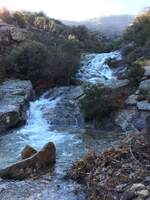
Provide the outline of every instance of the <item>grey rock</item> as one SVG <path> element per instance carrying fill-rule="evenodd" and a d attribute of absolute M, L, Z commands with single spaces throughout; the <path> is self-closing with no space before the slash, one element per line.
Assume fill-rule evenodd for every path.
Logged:
<path fill-rule="evenodd" d="M 26 34 L 25 30 L 23 29 L 18 28 L 12 25 L 5 23 L 1 21 L 0 22 L 0 43 L 7 44 L 11 43 L 12 41 L 15 42 L 21 42 L 25 40 Z"/>
<path fill-rule="evenodd" d="M 140 93 L 139 89 L 137 89 L 135 93 L 135 95 L 139 95 Z"/>
<path fill-rule="evenodd" d="M 133 184 L 130 190 L 135 191 L 144 190 L 145 189 L 145 185 L 140 183 L 136 183 L 138 184 Z"/>
<path fill-rule="evenodd" d="M 14 27 L 10 29 L 10 33 L 12 40 L 19 42 L 21 42 L 25 40 L 25 34 L 24 30 Z"/>
<path fill-rule="evenodd" d="M 131 106 L 133 107 L 130 107 L 130 109 L 126 109 L 122 110 L 119 112 L 117 114 L 115 118 L 115 121 L 116 125 L 120 126 L 123 131 L 127 131 L 134 130 L 134 131 L 136 130 L 135 126 L 132 122 L 133 119 L 138 117 L 138 112 L 135 106 Z"/>
<path fill-rule="evenodd" d="M 144 180 L 144 182 L 149 183 L 150 183 L 150 176 L 146 176 Z"/>
<path fill-rule="evenodd" d="M 150 90 L 150 80 L 145 80 L 141 82 L 139 86 L 139 90 L 142 91 L 149 92 Z"/>
<path fill-rule="evenodd" d="M 137 101 L 137 106 L 138 110 L 150 111 L 150 103 L 146 101 L 139 101 L 138 103 Z"/>
<path fill-rule="evenodd" d="M 146 198 L 149 197 L 150 194 L 148 190 L 144 189 L 142 190 L 140 190 L 136 192 L 137 195 L 142 198 Z"/>
<path fill-rule="evenodd" d="M 131 95 L 127 98 L 127 99 L 125 103 L 127 104 L 125 105 L 134 106 L 137 104 L 137 99 L 138 95 L 133 95 L 135 94 Z"/>
<path fill-rule="evenodd" d="M 83 95 L 83 91 L 81 87 L 79 86 L 70 86 L 68 87 L 63 87 L 55 88 L 51 89 L 47 92 L 45 97 L 55 101 L 53 102 L 55 102 L 52 107 L 52 105 L 45 105 L 45 108 L 43 108 L 43 112 L 44 116 L 49 123 L 51 124 L 51 128 L 55 128 L 56 130 L 64 128 L 69 126 L 70 128 L 81 127 L 81 129 L 84 125 L 84 119 L 82 113 L 80 112 L 80 108 L 78 104 L 78 99 Z"/>
<path fill-rule="evenodd" d="M 149 77 L 150 75 L 150 66 L 145 66 L 144 68 L 145 72 L 144 75 L 145 77 Z"/>
<path fill-rule="evenodd" d="M 127 185 L 128 184 L 121 184 L 116 186 L 116 191 L 119 192 L 124 192 Z"/>
<path fill-rule="evenodd" d="M 24 122 L 26 119 L 26 110 L 29 102 L 32 98 L 33 96 L 33 92 L 32 85 L 30 81 L 16 80 L 9 80 L 5 82 L 0 86 L 0 132 L 2 132 L 18 124 L 19 123 Z"/>
<path fill-rule="evenodd" d="M 125 79 L 123 80 L 113 79 L 111 80 L 106 82 L 105 86 L 107 86 L 107 87 L 115 89 L 125 87 L 129 85 L 129 80 Z"/>

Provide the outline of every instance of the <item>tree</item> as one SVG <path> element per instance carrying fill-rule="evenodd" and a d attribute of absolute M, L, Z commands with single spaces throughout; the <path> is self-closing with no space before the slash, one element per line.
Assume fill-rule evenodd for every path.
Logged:
<path fill-rule="evenodd" d="M 7 56 L 7 73 L 18 77 L 19 78 L 25 79 L 29 79 L 35 82 L 39 79 L 43 77 L 44 78 L 44 70 L 47 66 L 48 64 L 48 50 L 42 43 L 34 41 L 30 41 L 23 43 L 21 46 L 16 48 L 11 51 L 10 55 Z"/>

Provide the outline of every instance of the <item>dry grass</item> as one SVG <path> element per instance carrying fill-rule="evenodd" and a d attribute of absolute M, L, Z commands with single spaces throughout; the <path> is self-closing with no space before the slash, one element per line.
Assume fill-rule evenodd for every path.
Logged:
<path fill-rule="evenodd" d="M 102 153 L 98 154 L 93 153 L 76 162 L 72 168 L 68 173 L 67 176 L 72 179 L 77 181 L 83 184 L 87 196 L 87 200 L 111 200 L 120 199 L 123 192 L 129 189 L 133 183 L 143 182 L 146 176 L 150 175 L 150 169 L 147 168 L 150 166 L 150 147 L 145 141 L 143 136 L 139 135 L 133 135 L 127 137 L 120 146 L 107 150 Z M 121 192 L 117 189 L 119 185 L 123 185 L 124 189 Z"/>

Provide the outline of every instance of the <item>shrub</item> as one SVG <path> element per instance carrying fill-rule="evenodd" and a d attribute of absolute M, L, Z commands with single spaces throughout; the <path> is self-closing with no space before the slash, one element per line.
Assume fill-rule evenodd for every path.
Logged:
<path fill-rule="evenodd" d="M 72 78 L 75 74 L 78 69 L 80 60 L 80 51 L 78 47 L 78 43 L 74 41 L 64 41 L 61 45 L 54 47 L 55 46 L 48 48 L 43 44 L 37 41 L 27 41 L 29 42 L 22 43 L 19 47 L 15 48 L 11 51 L 9 55 L 7 55 L 5 59 L 5 63 L 7 74 L 10 77 L 18 78 L 23 79 L 27 79 L 31 80 L 35 87 L 39 88 L 45 84 L 45 89 L 52 86 L 61 85 L 67 85 L 71 83 Z"/>
<path fill-rule="evenodd" d="M 84 113 L 86 122 L 87 121 L 92 121 L 94 120 L 99 121 L 104 119 L 112 114 L 122 107 L 123 107 L 125 98 L 126 95 L 125 95 L 121 92 L 120 91 L 108 88 L 103 88 L 98 85 L 88 85 L 84 87 L 84 91 L 85 95 L 81 99 L 80 101 L 81 109 Z"/>
<path fill-rule="evenodd" d="M 6 59 L 7 60 L 6 67 L 7 73 L 12 76 L 23 79 L 29 79 L 35 82 L 44 75 L 44 70 L 45 68 L 48 64 L 48 51 L 46 47 L 42 44 L 38 42 L 34 41 L 29 41 L 22 44 L 18 47 L 13 49 Z"/>
<path fill-rule="evenodd" d="M 135 62 L 136 60 L 148 58 L 150 57 L 150 36 L 149 31 L 150 33 L 150 9 L 148 9 L 140 15 L 136 17 L 132 25 L 129 26 L 124 33 L 122 37 L 122 42 L 129 45 L 126 46 L 130 47 L 131 46 L 130 50 L 129 47 L 123 56 L 127 57 L 127 61 L 131 63 L 131 62 Z"/>
<path fill-rule="evenodd" d="M 135 61 L 137 62 L 135 62 L 129 67 L 128 72 L 128 78 L 130 82 L 131 85 L 133 86 L 137 86 L 142 77 L 143 77 L 144 73 L 144 69 L 141 62 Z"/>

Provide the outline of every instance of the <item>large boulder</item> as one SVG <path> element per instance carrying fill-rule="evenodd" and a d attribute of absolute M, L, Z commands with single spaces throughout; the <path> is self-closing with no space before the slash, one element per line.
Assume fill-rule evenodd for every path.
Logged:
<path fill-rule="evenodd" d="M 0 133 L 20 123 L 25 122 L 26 118 L 26 110 L 29 102 L 33 97 L 33 92 L 32 85 L 30 81 L 16 80 L 7 80 L 9 81 L 5 81 L 0 87 Z"/>
<path fill-rule="evenodd" d="M 2 21 L 0 21 L 0 44 L 3 43 L 1 44 L 6 44 L 10 43 L 8 44 L 15 42 L 21 42 L 25 40 L 26 33 L 24 29 L 21 29 L 14 26 L 6 23 Z"/>
<path fill-rule="evenodd" d="M 20 180 L 31 177 L 34 175 L 36 175 L 44 172 L 45 171 L 46 171 L 52 167 L 56 161 L 56 149 L 54 143 L 50 142 L 49 142 L 38 152 L 32 156 L 28 158 L 18 162 L 0 171 L 0 177 L 4 179 L 16 179 Z"/>

